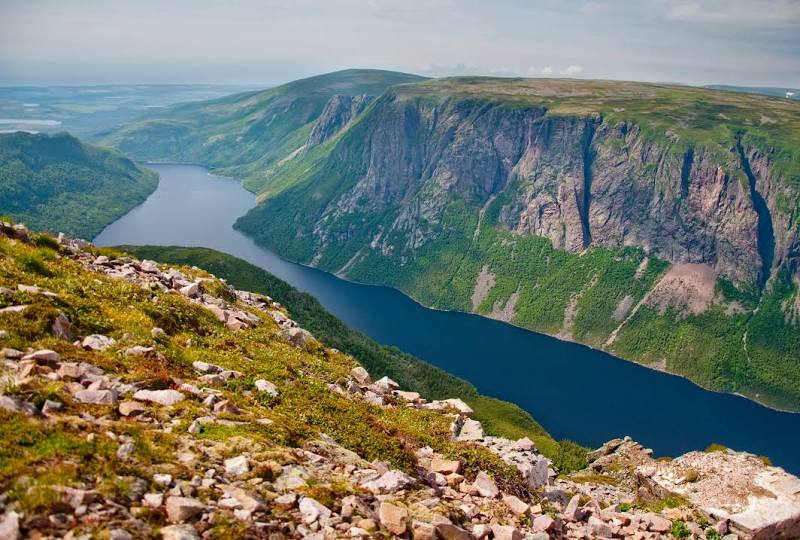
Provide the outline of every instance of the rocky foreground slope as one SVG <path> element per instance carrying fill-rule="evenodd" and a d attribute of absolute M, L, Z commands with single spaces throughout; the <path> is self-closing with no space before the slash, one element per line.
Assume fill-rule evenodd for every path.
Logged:
<path fill-rule="evenodd" d="M 170 268 L 109 252 L 102 253 L 83 242 L 30 234 L 24 227 L 2 224 L 0 243 L 0 333 L 3 361 L 0 417 L 0 538 L 331 538 L 410 537 L 422 539 L 671 538 L 792 538 L 800 534 L 800 480 L 750 455 L 728 451 L 688 454 L 675 460 L 653 460 L 650 451 L 627 439 L 613 440 L 588 456 L 589 469 L 561 477 L 528 439 L 515 441 L 487 436 L 459 397 L 430 403 L 386 378 L 374 381 L 354 359 L 326 347 L 290 319 L 284 308 L 267 297 L 236 290 L 198 268 Z"/>

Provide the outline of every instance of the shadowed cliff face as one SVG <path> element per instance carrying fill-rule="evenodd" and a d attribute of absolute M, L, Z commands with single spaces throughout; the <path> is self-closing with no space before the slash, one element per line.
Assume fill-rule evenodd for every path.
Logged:
<path fill-rule="evenodd" d="M 610 247 L 635 246 L 674 263 L 708 263 L 718 274 L 738 283 L 763 285 L 775 266 L 783 263 L 797 247 L 796 233 L 789 228 L 789 216 L 775 206 L 781 191 L 768 157 L 751 148 L 739 138 L 728 152 L 690 146 L 677 139 L 655 142 L 630 123 L 611 125 L 600 117 L 552 117 L 542 108 L 517 108 L 471 100 L 439 100 L 402 99 L 391 95 L 382 97 L 365 119 L 365 128 L 344 134 L 345 144 L 333 151 L 332 161 L 355 163 L 356 170 L 322 207 L 312 236 L 317 254 L 349 238 L 336 224 L 344 221 L 353 222 L 389 212 L 395 216 L 391 222 L 376 223 L 368 235 L 385 251 L 413 250 L 439 234 L 444 209 L 455 200 L 478 210 L 502 193 L 505 200 L 497 214 L 497 224 L 517 233 L 546 237 L 559 249 L 577 253 L 592 245 Z"/>

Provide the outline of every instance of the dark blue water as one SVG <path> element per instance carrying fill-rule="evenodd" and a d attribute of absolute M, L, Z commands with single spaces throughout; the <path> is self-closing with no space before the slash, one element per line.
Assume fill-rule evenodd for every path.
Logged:
<path fill-rule="evenodd" d="M 774 463 L 800 474 L 800 415 L 774 411 L 740 397 L 709 392 L 681 378 L 654 371 L 583 346 L 565 342 L 474 315 L 426 309 L 394 289 L 350 283 L 323 272 L 284 261 L 234 229 L 231 224 L 255 203 L 254 197 L 232 179 L 211 176 L 201 167 L 178 165 L 152 165 L 162 178 L 157 191 L 143 204 L 104 230 L 95 240 L 98 245 L 145 244 L 203 246 L 230 253 L 259 266 L 317 298 L 330 311 L 350 325 L 382 343 L 394 345 L 473 383 L 482 393 L 515 402 L 533 415 L 555 438 L 569 438 L 589 446 L 598 446 L 610 438 L 627 435 L 654 449 L 656 454 L 673 456 L 716 443 L 770 457 Z"/>

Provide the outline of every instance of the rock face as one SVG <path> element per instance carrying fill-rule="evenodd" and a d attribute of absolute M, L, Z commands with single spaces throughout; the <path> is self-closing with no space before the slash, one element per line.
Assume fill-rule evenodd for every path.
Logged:
<path fill-rule="evenodd" d="M 734 282 L 755 283 L 770 275 L 781 263 L 795 269 L 800 240 L 788 214 L 777 205 L 779 193 L 797 200 L 799 194 L 778 178 L 772 157 L 745 141 L 733 138 L 727 154 L 683 142 L 654 140 L 635 123 L 610 121 L 596 114 L 569 116 L 550 115 L 546 107 L 504 107 L 502 102 L 409 99 L 405 94 L 389 92 L 379 98 L 365 120 L 369 130 L 354 130 L 331 160 L 352 167 L 347 189 L 323 204 L 313 227 L 314 253 L 324 254 L 327 249 L 338 249 L 354 235 L 374 242 L 370 249 L 397 256 L 397 249 L 409 255 L 444 231 L 440 228 L 448 204 L 455 200 L 480 209 L 502 194 L 504 201 L 497 209 L 497 224 L 518 233 L 549 238 L 556 248 L 578 253 L 590 245 L 617 246 L 637 245 L 666 260 L 678 263 L 706 263 Z M 328 104 L 330 122 L 318 123 L 321 134 L 348 117 L 352 100 L 336 96 Z M 338 231 L 341 221 L 387 215 L 394 216 L 390 222 L 376 222 L 370 231 Z M 400 235 L 405 243 L 398 245 L 393 235 Z"/>
<path fill-rule="evenodd" d="M 762 460 L 750 454 L 728 451 L 707 453 L 691 452 L 670 462 L 657 462 L 640 466 L 637 471 L 656 488 L 680 495 L 694 504 L 713 522 L 723 520 L 728 522 L 730 530 L 741 537 L 762 540 L 774 538 L 791 538 L 800 537 L 800 480 L 778 468 L 765 465 Z"/>
<path fill-rule="evenodd" d="M 330 138 L 341 130 L 359 114 L 366 108 L 373 98 L 365 95 L 352 96 L 344 95 L 335 95 L 330 99 L 317 119 L 313 127 L 306 144 L 307 148 L 320 144 Z"/>

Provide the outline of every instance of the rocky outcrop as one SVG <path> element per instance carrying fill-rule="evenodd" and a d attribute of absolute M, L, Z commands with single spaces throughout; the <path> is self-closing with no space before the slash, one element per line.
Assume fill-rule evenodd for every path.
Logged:
<path fill-rule="evenodd" d="M 339 132 L 364 110 L 374 98 L 366 95 L 351 96 L 347 95 L 334 95 L 327 103 L 315 122 L 307 141 L 306 148 L 310 148 L 324 142 Z"/>

